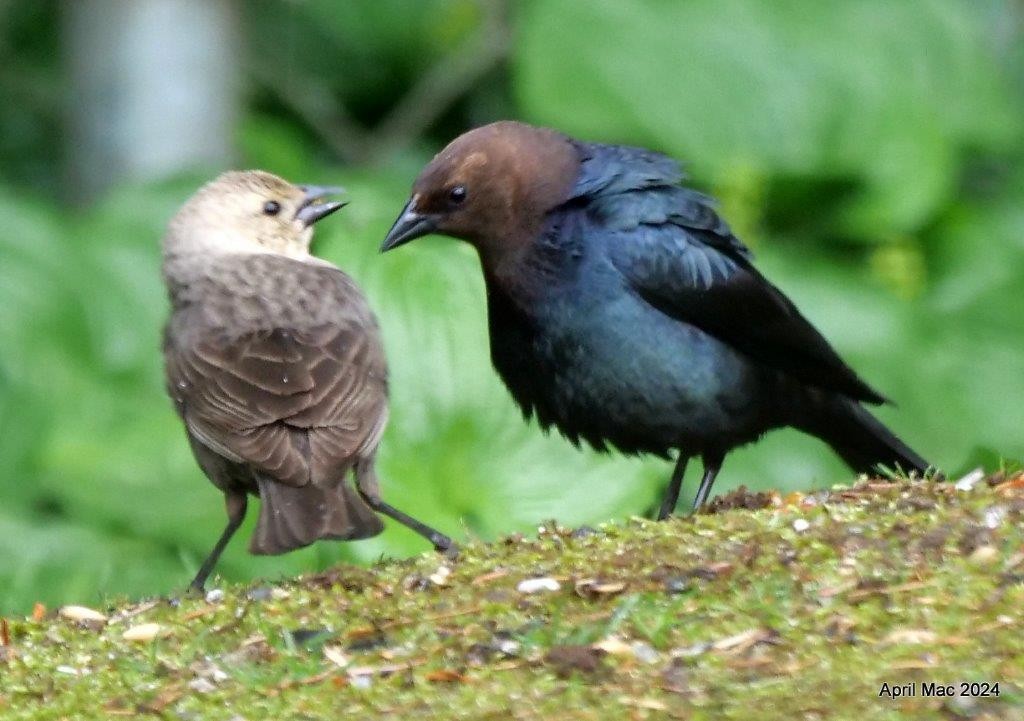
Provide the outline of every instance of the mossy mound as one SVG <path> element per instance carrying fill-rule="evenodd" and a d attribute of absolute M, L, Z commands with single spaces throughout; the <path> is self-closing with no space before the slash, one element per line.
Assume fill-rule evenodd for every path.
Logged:
<path fill-rule="evenodd" d="M 147 715 L 168 719 L 461 718 L 567 719 L 736 718 L 1023 718 L 1024 702 L 1024 474 L 957 484 L 923 481 L 868 481 L 811 495 L 731 494 L 716 501 L 710 513 L 658 523 L 642 520 L 571 530 L 549 523 L 533 538 L 511 537 L 495 543 L 468 543 L 454 561 L 432 554 L 365 568 L 345 567 L 271 586 L 226 587 L 204 598 L 113 602 L 94 619 L 74 608 L 7 621 L 0 651 L 0 719 L 101 719 Z M 965 682 L 971 695 L 925 696 Z"/>

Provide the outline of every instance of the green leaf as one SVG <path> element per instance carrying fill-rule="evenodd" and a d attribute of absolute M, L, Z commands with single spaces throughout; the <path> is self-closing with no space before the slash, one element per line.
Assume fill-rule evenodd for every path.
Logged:
<path fill-rule="evenodd" d="M 590 139 L 650 145 L 689 161 L 699 178 L 715 178 L 716 169 L 750 165 L 771 174 L 848 176 L 864 188 L 845 213 L 844 232 L 865 235 L 884 225 L 895 231 L 911 231 L 926 222 L 955 190 L 958 153 L 966 147 L 995 148 L 1020 132 L 979 13 L 969 3 L 935 0 L 823 3 L 722 0 L 564 3 L 557 0 L 535 0 L 520 15 L 521 37 L 515 57 L 519 96 L 529 118 Z"/>

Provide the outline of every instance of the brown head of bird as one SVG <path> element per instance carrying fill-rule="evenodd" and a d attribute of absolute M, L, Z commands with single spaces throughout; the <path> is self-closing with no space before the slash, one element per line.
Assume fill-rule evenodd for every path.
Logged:
<path fill-rule="evenodd" d="M 512 121 L 501 121 L 462 134 L 435 156 L 415 181 L 410 199 L 386 237 L 381 250 L 387 251 L 430 233 L 440 233 L 469 242 L 478 250 L 485 267 L 497 270 L 514 259 L 537 234 L 548 211 L 564 202 L 575 180 L 580 164 L 579 155 L 569 139 L 556 131 Z"/>

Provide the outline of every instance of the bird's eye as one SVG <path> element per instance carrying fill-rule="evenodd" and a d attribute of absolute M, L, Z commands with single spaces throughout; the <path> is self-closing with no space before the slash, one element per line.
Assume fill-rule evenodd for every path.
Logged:
<path fill-rule="evenodd" d="M 280 204 L 277 202 L 272 200 L 266 202 L 263 207 L 263 214 L 270 216 L 275 216 L 280 212 L 281 208 Z"/>
<path fill-rule="evenodd" d="M 460 205 L 465 201 L 467 193 L 464 185 L 456 185 L 449 190 L 448 197 L 451 203 L 455 205 Z"/>

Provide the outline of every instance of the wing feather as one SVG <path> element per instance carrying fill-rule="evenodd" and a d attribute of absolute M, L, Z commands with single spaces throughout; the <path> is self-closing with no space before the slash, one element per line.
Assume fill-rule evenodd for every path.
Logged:
<path fill-rule="evenodd" d="M 203 444 L 231 460 L 250 464 L 258 471 L 289 485 L 321 484 L 337 480 L 365 448 L 368 438 L 378 436 L 382 417 L 386 417 L 386 367 L 375 328 L 341 322 L 321 324 L 306 330 L 280 330 L 257 331 L 232 338 L 216 333 L 201 334 L 201 338 L 183 346 L 168 345 L 166 349 L 168 386 L 192 434 Z"/>
<path fill-rule="evenodd" d="M 612 262 L 639 296 L 665 314 L 701 329 L 757 361 L 794 376 L 804 382 L 866 402 L 881 403 L 887 400 L 861 380 L 787 297 L 752 266 L 750 252 L 717 213 L 712 198 L 677 184 L 684 178 L 677 164 L 664 157 L 641 149 L 593 144 L 583 146 L 581 173 L 571 201 L 562 212 L 585 212 L 593 226 L 583 231 L 607 235 Z"/>

